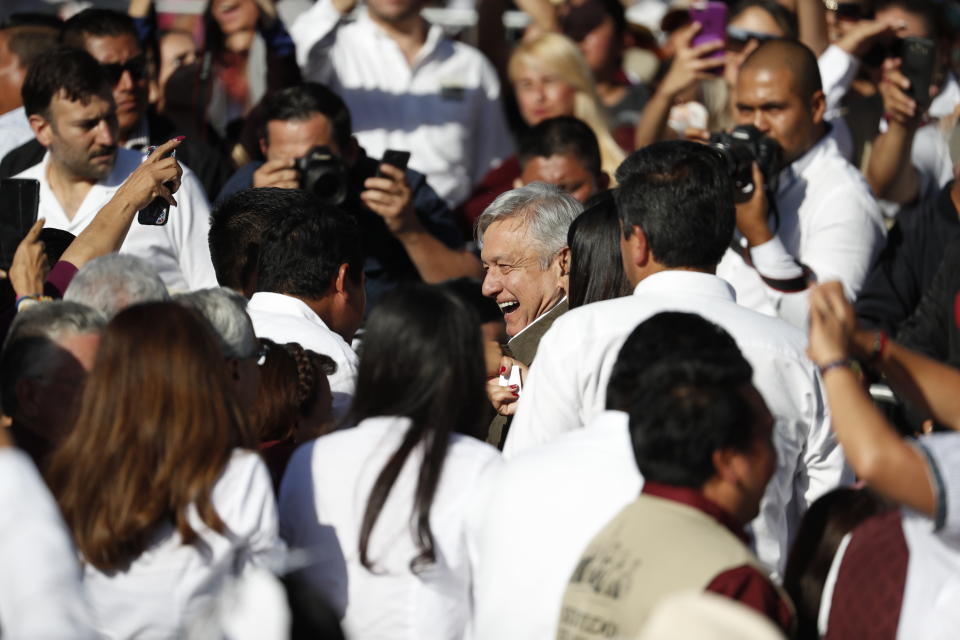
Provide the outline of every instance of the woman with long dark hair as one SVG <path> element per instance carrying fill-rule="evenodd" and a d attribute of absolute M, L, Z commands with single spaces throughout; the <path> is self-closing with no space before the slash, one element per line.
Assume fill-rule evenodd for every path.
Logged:
<path fill-rule="evenodd" d="M 460 638 L 470 611 L 470 560 L 465 541 L 469 518 L 480 502 L 476 496 L 482 473 L 492 473 L 499 456 L 495 449 L 472 437 L 483 432 L 486 411 L 484 357 L 480 329 L 473 311 L 445 288 L 419 285 L 393 291 L 377 306 L 367 322 L 361 350 L 356 393 L 346 422 L 357 425 L 322 437 L 296 451 L 281 485 L 281 531 L 290 546 L 307 550 L 311 560 L 304 573 L 312 586 L 328 599 L 340 615 L 347 638 Z"/>
<path fill-rule="evenodd" d="M 631 291 L 621 260 L 620 239 L 621 229 L 613 192 L 605 192 L 591 199 L 586 210 L 571 223 L 568 232 L 568 245 L 570 249 L 569 307 L 573 308 L 594 302 L 630 295 Z"/>
<path fill-rule="evenodd" d="M 182 638 L 191 621 L 206 616 L 225 578 L 242 574 L 249 566 L 262 566 L 282 544 L 278 539 L 276 509 L 268 471 L 251 448 L 255 442 L 237 405 L 212 329 L 195 313 L 172 302 L 133 306 L 119 313 L 107 326 L 93 367 L 87 379 L 73 429 L 51 460 L 49 480 L 84 565 L 83 581 L 98 624 L 96 629 L 107 637 Z"/>

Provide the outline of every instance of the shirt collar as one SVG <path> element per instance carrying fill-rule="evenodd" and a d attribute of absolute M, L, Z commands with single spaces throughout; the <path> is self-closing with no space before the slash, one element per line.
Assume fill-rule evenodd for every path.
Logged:
<path fill-rule="evenodd" d="M 140 151 L 149 145 L 149 129 L 146 114 L 140 120 L 123 146 L 128 149 Z"/>
<path fill-rule="evenodd" d="M 251 298 L 247 307 L 254 310 L 301 318 L 330 330 L 324 322 L 303 300 L 284 294 L 269 292 L 257 292 Z"/>
<path fill-rule="evenodd" d="M 562 303 L 567 300 L 567 296 L 565 294 L 563 298 L 547 311 L 538 316 L 530 323 L 524 327 L 516 334 L 509 339 L 508 342 L 512 341 L 522 334 L 556 309 Z"/>
<path fill-rule="evenodd" d="M 639 282 L 634 291 L 634 295 L 641 296 L 652 294 L 671 294 L 681 290 L 684 295 L 691 294 L 704 297 L 720 298 L 732 302 L 736 301 L 734 290 L 727 282 L 713 274 L 695 271 L 677 270 L 668 269 L 648 276 Z"/>
<path fill-rule="evenodd" d="M 735 522 L 732 516 L 725 511 L 718 505 L 704 496 L 701 492 L 693 488 L 661 484 L 646 480 L 642 489 L 643 494 L 649 495 L 680 503 L 700 511 L 710 516 L 726 528 L 745 544 L 749 546 L 750 540 L 743 528 Z"/>
<path fill-rule="evenodd" d="M 840 155 L 834 137 L 827 133 L 803 155 L 781 171 L 778 190 L 781 194 L 791 187 L 794 181 L 812 167 L 826 155 Z"/>
<path fill-rule="evenodd" d="M 424 44 L 417 53 L 411 66 L 415 67 L 421 63 L 434 52 L 444 35 L 442 27 L 436 24 L 428 23 L 428 30 Z M 369 15 L 369 11 L 365 8 L 358 12 L 357 24 L 361 25 L 375 37 L 389 40 L 396 46 L 386 33 Z"/>

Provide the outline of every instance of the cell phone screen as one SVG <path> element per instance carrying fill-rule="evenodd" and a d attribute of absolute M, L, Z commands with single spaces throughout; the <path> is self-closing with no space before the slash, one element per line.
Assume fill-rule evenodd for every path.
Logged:
<path fill-rule="evenodd" d="M 15 252 L 19 244 L 36 221 L 38 216 L 39 202 L 39 181 L 34 179 L 2 179 L 0 183 L 0 268 L 9 269 Z"/>

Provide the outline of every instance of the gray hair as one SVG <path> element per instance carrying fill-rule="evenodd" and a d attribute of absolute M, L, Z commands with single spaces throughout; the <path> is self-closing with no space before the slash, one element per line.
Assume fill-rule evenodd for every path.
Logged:
<path fill-rule="evenodd" d="M 247 300 L 241 295 L 229 288 L 216 287 L 176 295 L 173 300 L 182 306 L 195 310 L 207 320 L 217 336 L 222 354 L 227 358 L 250 358 L 258 351 L 258 342 L 250 318 L 246 311 Z"/>
<path fill-rule="evenodd" d="M 82 303 L 99 310 L 110 319 L 124 308 L 142 303 L 168 301 L 170 297 L 165 285 L 158 275 L 156 269 L 143 259 L 130 255 L 112 253 L 97 258 L 89 262 L 77 272 L 64 294 L 64 300 Z"/>
<path fill-rule="evenodd" d="M 567 246 L 567 237 L 570 224 L 583 210 L 583 205 L 569 194 L 557 186 L 540 182 L 534 182 L 519 188 L 508 191 L 497 197 L 478 218 L 476 232 L 477 245 L 482 248 L 484 233 L 492 223 L 519 217 L 526 226 L 527 236 L 530 242 L 537 246 L 540 259 L 541 268 L 547 268 L 557 253 Z"/>
<path fill-rule="evenodd" d="M 59 340 L 76 335 L 101 333 L 106 324 L 106 319 L 101 312 L 82 304 L 66 301 L 52 301 L 33 305 L 25 308 L 16 315 L 4 343 L 0 364 L 0 404 L 8 416 L 15 417 L 18 410 L 16 387 L 19 381 L 25 379 L 42 379 L 47 373 L 52 360 L 52 352 L 57 349 Z"/>

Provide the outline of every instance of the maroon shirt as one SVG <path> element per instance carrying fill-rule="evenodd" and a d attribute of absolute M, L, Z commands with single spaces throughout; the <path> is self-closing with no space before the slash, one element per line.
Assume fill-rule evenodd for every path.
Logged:
<path fill-rule="evenodd" d="M 514 155 L 507 159 L 498 167 L 489 171 L 475 188 L 472 194 L 460 207 L 462 221 L 469 235 L 471 235 L 477 219 L 490 204 L 501 194 L 514 188 L 514 181 L 520 177 L 521 173 L 518 157 Z"/>
<path fill-rule="evenodd" d="M 784 594 L 777 590 L 767 576 L 750 565 L 743 565 L 719 573 L 707 586 L 706 590 L 735 600 L 753 609 L 770 619 L 790 637 L 793 631 L 795 623 L 794 607 Z M 704 496 L 700 491 L 691 488 L 665 485 L 647 481 L 644 485 L 642 493 L 674 501 L 699 510 L 715 519 L 749 547 L 750 538 L 726 511 Z"/>

